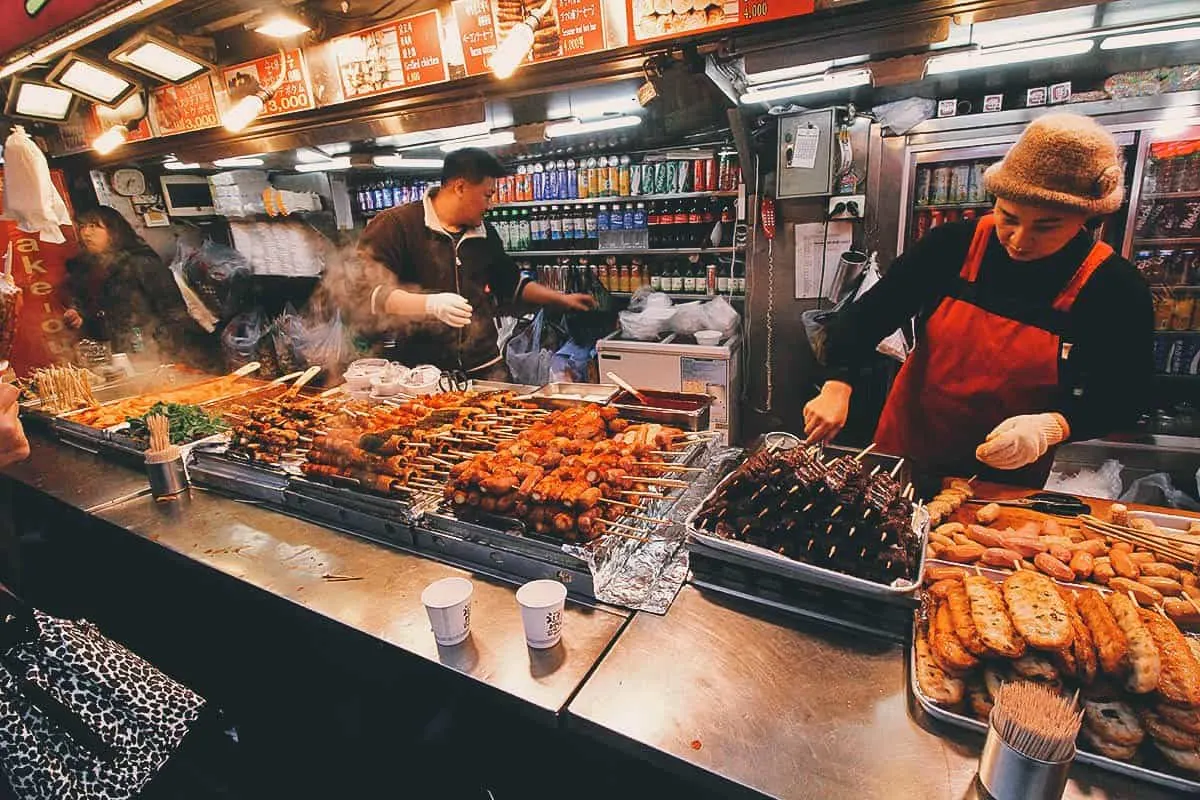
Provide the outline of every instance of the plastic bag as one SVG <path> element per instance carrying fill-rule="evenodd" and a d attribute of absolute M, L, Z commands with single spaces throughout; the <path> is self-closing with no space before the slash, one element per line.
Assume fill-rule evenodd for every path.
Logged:
<path fill-rule="evenodd" d="M 620 312 L 618 316 L 622 332 L 625 337 L 637 340 L 648 341 L 658 339 L 664 331 L 668 331 L 676 311 L 669 296 L 660 292 L 646 292 L 644 295 L 641 289 L 631 299 L 629 310 Z"/>
<path fill-rule="evenodd" d="M 872 111 L 880 125 L 886 128 L 889 134 L 898 136 L 903 135 L 917 125 L 935 116 L 937 107 L 936 100 L 915 97 L 888 103 L 874 107 Z"/>
<path fill-rule="evenodd" d="M 281 313 L 272 324 L 272 341 L 276 360 L 281 374 L 289 374 L 303 369 L 305 365 L 301 350 L 306 334 L 305 322 L 289 301 Z"/>
<path fill-rule="evenodd" d="M 1116 500 L 1120 494 L 1122 487 L 1121 473 L 1125 467 L 1118 461 L 1112 458 L 1104 462 L 1097 470 L 1083 469 L 1073 475 L 1055 471 L 1050 474 L 1045 486 L 1046 490 L 1103 499 Z"/>
<path fill-rule="evenodd" d="M 1166 473 L 1156 473 L 1134 480 L 1120 498 L 1122 503 L 1135 503 L 1195 511 L 1200 511 L 1200 504 L 1185 492 L 1174 487 L 1170 476 Z M 1197 474 L 1198 488 L 1200 490 L 1200 470 Z"/>
<path fill-rule="evenodd" d="M 266 331 L 266 323 L 264 315 L 260 309 L 235 316 L 225 327 L 221 335 L 222 350 L 228 371 L 232 371 L 258 359 L 259 344 Z"/>
<path fill-rule="evenodd" d="M 711 301 L 700 303 L 690 303 L 676 307 L 675 313 L 670 322 L 670 329 L 681 334 L 692 335 L 701 330 L 714 330 L 722 332 L 724 339 L 736 332 L 740 322 L 740 315 L 723 296 L 719 296 Z"/>
<path fill-rule="evenodd" d="M 358 356 L 350 331 L 344 323 L 339 310 L 328 322 L 308 326 L 300 339 L 299 352 L 308 365 L 323 367 L 330 381 L 340 381 L 345 367 Z"/>
<path fill-rule="evenodd" d="M 177 247 L 175 256 L 169 267 L 175 282 L 180 291 L 189 314 L 206 332 L 212 333 L 220 320 L 212 312 L 203 301 L 188 284 L 184 276 L 185 263 L 197 253 L 197 249 L 180 240 Z"/>
<path fill-rule="evenodd" d="M 241 253 L 234 249 L 208 240 L 197 250 L 190 247 L 183 257 L 183 276 L 207 307 L 220 319 L 230 319 L 239 309 L 244 291 L 249 285 L 251 274 L 250 264 Z"/>
<path fill-rule="evenodd" d="M 506 362 L 514 382 L 524 384 L 539 386 L 549 382 L 550 366 L 554 351 L 542 347 L 545 323 L 544 312 L 539 311 L 532 320 L 523 328 L 519 327 L 508 339 L 504 350 Z"/>
<path fill-rule="evenodd" d="M 15 125 L 4 145 L 3 218 L 16 221 L 18 230 L 29 233 L 38 233 L 40 241 L 60 245 L 67 240 L 59 227 L 72 224 L 68 210 L 52 181 L 45 156 L 21 125 Z"/>
<path fill-rule="evenodd" d="M 567 382 L 586 382 L 588 375 L 588 366 L 595 353 L 594 348 L 569 341 L 560 348 L 551 358 L 549 372 L 549 381 L 554 382 L 560 381 Z"/>

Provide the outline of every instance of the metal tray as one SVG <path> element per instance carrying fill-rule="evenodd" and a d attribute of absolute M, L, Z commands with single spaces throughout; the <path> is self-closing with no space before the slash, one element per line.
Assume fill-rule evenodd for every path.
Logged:
<path fill-rule="evenodd" d="M 620 391 L 620 387 L 610 384 L 577 383 L 567 382 L 555 382 L 546 384 L 529 395 L 529 401 L 541 407 L 551 409 L 559 409 L 589 404 L 608 404 Z"/>
<path fill-rule="evenodd" d="M 627 419 L 678 427 L 684 430 L 697 431 L 709 429 L 711 407 L 713 399 L 710 395 L 649 390 L 640 390 L 642 394 L 650 398 L 658 396 L 668 399 L 684 399 L 694 401 L 698 407 L 692 410 L 682 410 L 659 408 L 639 403 L 619 402 L 619 396 L 610 402 L 611 407 L 617 409 L 622 417 Z"/>
<path fill-rule="evenodd" d="M 1200 794 L 1200 779 L 1192 779 L 1105 757 L 1078 748 L 1075 760 L 1079 762 L 1137 779 L 1194 795 Z M 913 696 L 924 711 L 931 717 L 953 726 L 986 735 L 988 726 L 983 722 L 940 706 L 921 692 L 917 679 L 916 658 L 916 647 L 910 647 L 907 668 L 909 675 L 908 686 Z M 919 620 L 914 616 L 913 631 L 915 635 Z"/>
<path fill-rule="evenodd" d="M 891 602 L 911 606 L 916 606 L 915 592 L 922 582 L 926 563 L 926 546 L 930 524 L 929 516 L 923 507 L 915 510 L 913 518 L 913 529 L 921 539 L 920 552 L 916 573 L 911 583 L 893 585 L 883 584 L 793 559 L 749 543 L 724 539 L 699 528 L 695 523 L 696 517 L 704 506 L 717 495 L 734 476 L 736 470 L 730 472 L 688 516 L 686 522 L 692 547 L 701 549 L 710 558 L 727 560 L 740 566 L 754 568 L 788 579 L 861 596 L 887 600 Z M 899 459 L 886 455 L 867 454 L 863 463 L 894 466 Z M 856 451 L 831 446 L 829 450 L 851 454 Z"/>

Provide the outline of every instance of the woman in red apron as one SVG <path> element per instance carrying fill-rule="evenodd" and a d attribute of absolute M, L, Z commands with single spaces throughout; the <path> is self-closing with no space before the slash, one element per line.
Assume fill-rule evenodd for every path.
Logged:
<path fill-rule="evenodd" d="M 970 223 L 939 227 L 901 258 L 869 293 L 839 316 L 830 330 L 828 357 L 835 376 L 805 408 L 805 427 L 811 441 L 827 441 L 843 427 L 849 405 L 850 385 L 843 377 L 906 318 L 919 315 L 918 343 L 900 371 L 884 406 L 875 436 L 878 450 L 905 456 L 925 475 L 973 474 L 1008 483 L 1041 487 L 1049 474 L 1055 445 L 1067 440 L 1101 436 L 1137 417 L 1152 370 L 1152 307 L 1148 288 L 1133 267 L 1086 231 L 1087 222 L 1121 207 L 1124 184 L 1118 149 L 1110 134 L 1089 118 L 1056 113 L 1033 122 L 1005 158 L 985 173 L 986 187 L 997 199 L 992 213 Z"/>

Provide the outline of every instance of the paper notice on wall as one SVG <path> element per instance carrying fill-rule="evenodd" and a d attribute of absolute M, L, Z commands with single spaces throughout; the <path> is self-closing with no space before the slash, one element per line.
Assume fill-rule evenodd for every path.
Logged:
<path fill-rule="evenodd" d="M 852 248 L 853 238 L 853 223 L 841 221 L 827 223 L 803 223 L 794 225 L 795 263 L 795 299 L 809 299 L 819 297 L 831 300 L 832 288 L 841 254 Z"/>
<path fill-rule="evenodd" d="M 820 129 L 816 127 L 800 127 L 795 130 L 795 140 L 791 149 L 788 167 L 792 168 L 813 169 L 816 164 L 820 135 Z"/>

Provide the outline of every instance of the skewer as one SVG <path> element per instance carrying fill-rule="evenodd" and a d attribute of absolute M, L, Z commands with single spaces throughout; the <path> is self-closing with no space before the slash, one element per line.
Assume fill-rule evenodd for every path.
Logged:
<path fill-rule="evenodd" d="M 637 476 L 633 476 L 633 482 L 650 484 L 651 485 L 659 485 L 674 488 L 685 488 L 689 486 L 688 482 L 664 478 L 660 478 Z"/>
<path fill-rule="evenodd" d="M 665 495 L 652 492 L 646 492 L 627 490 L 618 490 L 618 493 L 626 496 L 645 497 L 651 497 L 657 499 L 664 499 Z"/>
<path fill-rule="evenodd" d="M 871 444 L 854 457 L 854 461 L 860 461 L 876 447 L 876 443 L 872 442 Z"/>
<path fill-rule="evenodd" d="M 904 464 L 905 459 L 901 457 L 896 464 L 890 472 L 890 476 L 894 479 Z"/>
<path fill-rule="evenodd" d="M 641 506 L 636 504 L 605 498 L 599 498 L 598 502 L 609 504 L 632 509 L 641 509 Z"/>
<path fill-rule="evenodd" d="M 655 467 L 669 471 L 698 472 L 703 472 L 704 468 L 683 466 L 668 463 L 656 462 L 633 462 L 634 466 L 649 467 Z"/>
<path fill-rule="evenodd" d="M 1187 601 L 1188 601 L 1197 612 L 1200 613 L 1200 603 L 1194 598 L 1190 595 L 1185 592 L 1180 595 Z"/>
<path fill-rule="evenodd" d="M 624 515 L 630 518 L 649 522 L 660 525 L 675 525 L 674 521 L 665 519 L 650 517 L 632 513 Z"/>

